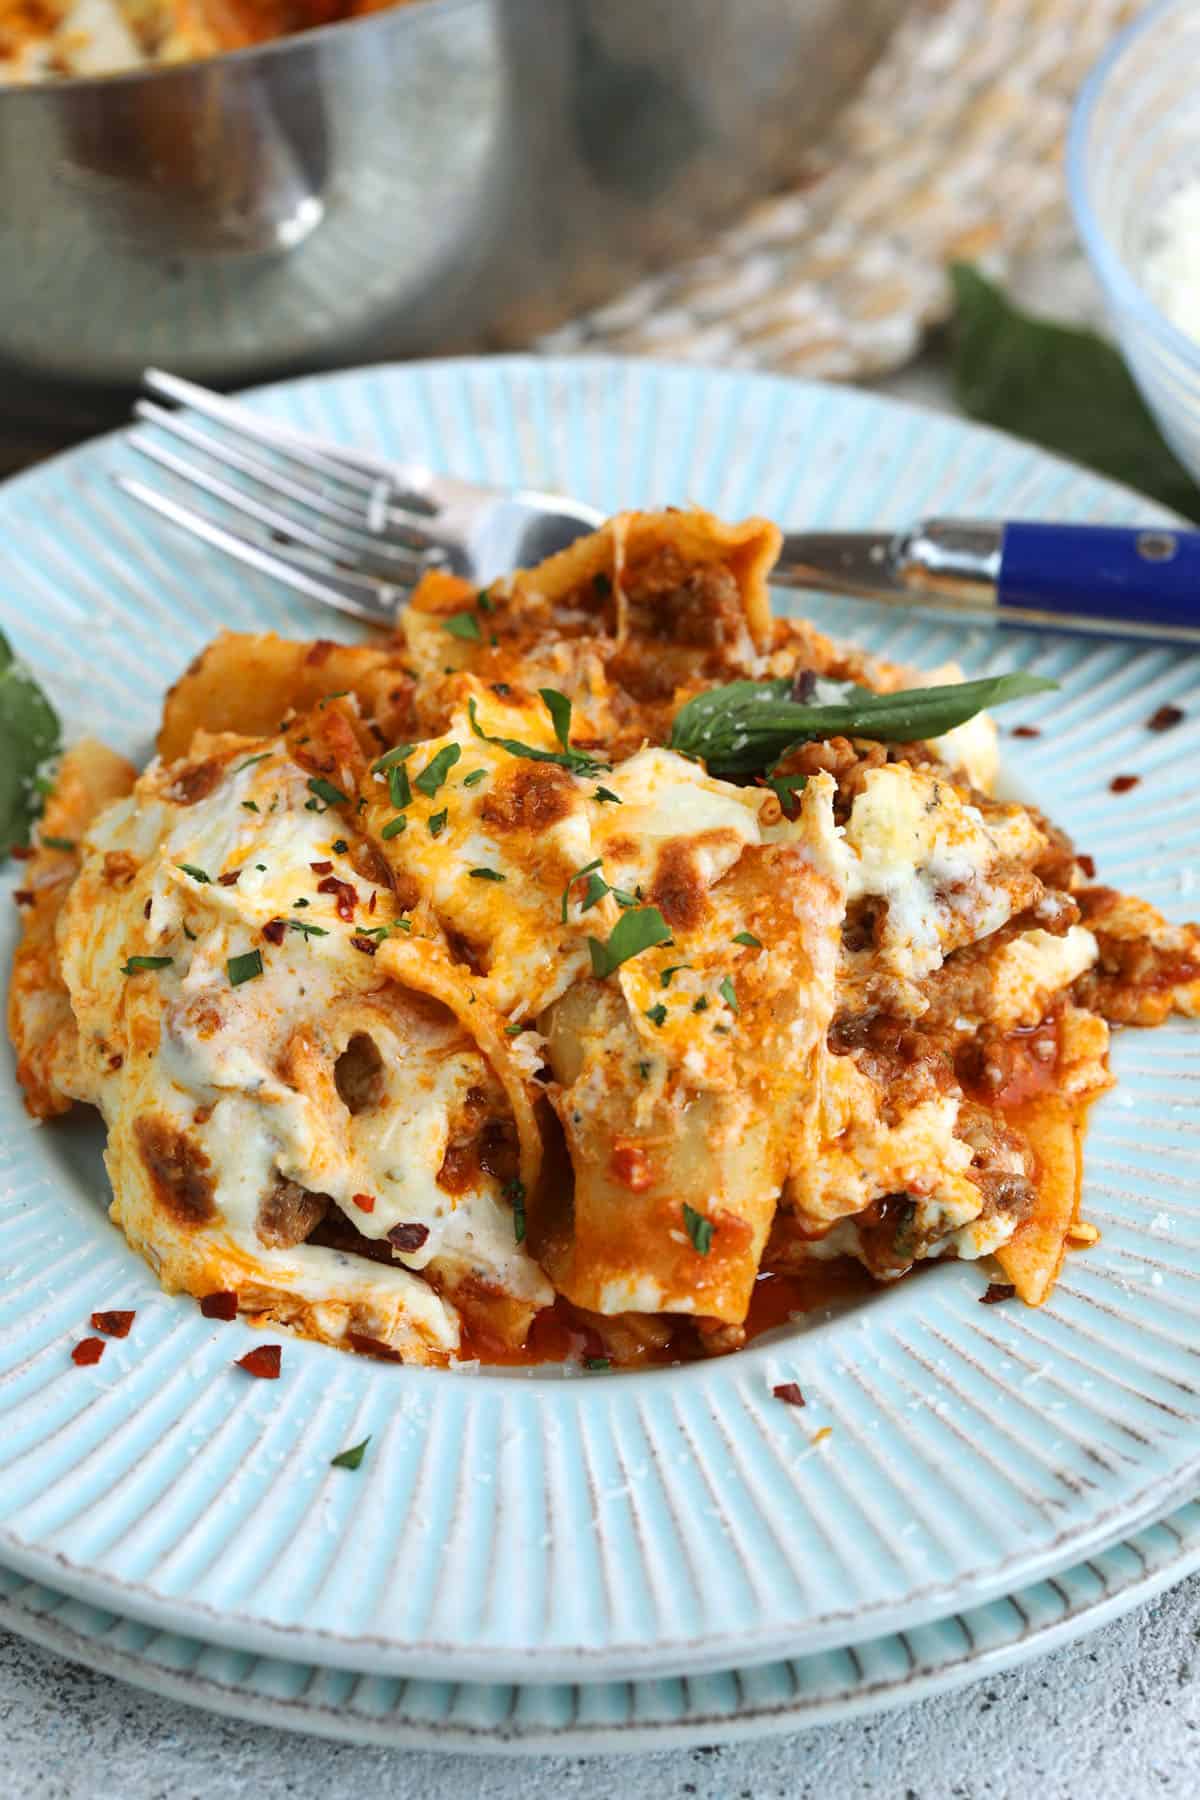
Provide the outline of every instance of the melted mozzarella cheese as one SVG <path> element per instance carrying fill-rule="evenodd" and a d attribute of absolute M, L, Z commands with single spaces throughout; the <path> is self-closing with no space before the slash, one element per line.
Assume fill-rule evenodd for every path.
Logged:
<path fill-rule="evenodd" d="M 914 983 L 937 968 L 951 949 L 989 936 L 1012 916 L 1017 890 L 996 868 L 1003 859 L 1002 845 L 977 808 L 964 803 L 945 778 L 926 768 L 897 763 L 870 770 L 853 805 L 845 831 L 848 899 L 875 898 L 887 901 L 886 919 L 873 958 L 903 979 Z"/>
<path fill-rule="evenodd" d="M 93 872 L 127 856 L 139 872 L 125 888 L 99 884 L 103 902 L 72 918 L 64 937 L 62 962 L 84 1038 L 106 1039 L 133 992 L 158 1027 L 156 1051 L 113 1068 L 93 1057 L 88 1086 L 109 1120 L 150 1115 L 186 1132 L 212 1168 L 222 1241 L 294 1292 L 318 1298 L 346 1289 L 396 1295 L 433 1341 L 451 1347 L 458 1340 L 453 1311 L 416 1276 L 314 1246 L 271 1249 L 259 1237 L 260 1207 L 280 1179 L 331 1197 L 362 1234 L 383 1240 L 396 1224 L 421 1225 L 427 1234 L 419 1246 L 394 1254 L 412 1270 L 446 1258 L 543 1305 L 553 1296 L 536 1265 L 515 1239 L 512 1211 L 496 1178 L 481 1172 L 453 1196 L 437 1182 L 454 1124 L 473 1096 L 496 1088 L 486 1061 L 452 1022 L 436 1031 L 411 1010 L 352 939 L 359 925 L 388 923 L 395 908 L 391 891 L 366 880 L 334 845 L 345 820 L 308 809 L 307 778 L 279 748 L 252 765 L 238 764 L 209 796 L 188 807 L 172 803 L 165 772 L 152 768 L 132 799 L 109 810 L 90 836 L 88 861 Z M 333 1084 L 335 1063 L 356 1035 L 370 1039 L 381 1061 L 380 1090 L 372 1106 L 350 1114 Z M 359 896 L 355 924 L 338 917 L 335 896 L 317 892 L 326 865 Z M 170 955 L 168 966 L 125 978 L 118 965 L 129 955 Z M 257 949 L 262 973 L 233 986 L 228 959 Z M 279 917 L 290 922 L 280 944 L 263 941 L 262 927 Z"/>

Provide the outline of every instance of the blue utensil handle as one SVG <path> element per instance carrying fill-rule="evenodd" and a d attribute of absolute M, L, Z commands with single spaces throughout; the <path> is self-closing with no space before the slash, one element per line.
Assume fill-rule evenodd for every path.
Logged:
<path fill-rule="evenodd" d="M 1142 528 L 1012 522 L 1004 526 L 996 589 L 999 612 L 1012 609 L 1078 620 L 1108 621 L 1118 632 L 1122 625 L 1200 631 L 1200 531 L 1156 527 Z"/>

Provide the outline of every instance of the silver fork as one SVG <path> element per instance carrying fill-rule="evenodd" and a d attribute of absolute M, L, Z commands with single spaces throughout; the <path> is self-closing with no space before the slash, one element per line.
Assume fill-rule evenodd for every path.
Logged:
<path fill-rule="evenodd" d="M 532 566 L 598 525 L 604 515 L 578 502 L 530 490 L 502 490 L 435 473 L 421 464 L 398 464 L 295 431 L 190 381 L 150 368 L 142 379 L 151 394 L 207 418 L 219 429 L 213 433 L 168 405 L 141 398 L 135 416 L 173 441 L 169 444 L 141 426 L 129 432 L 126 443 L 154 464 L 216 501 L 234 520 L 197 508 L 133 477 L 117 475 L 117 483 L 128 496 L 192 535 L 321 603 L 376 624 L 393 625 L 398 605 L 423 573 L 443 567 L 484 586 L 512 569 Z M 231 471 L 246 479 L 249 488 L 226 478 Z"/>

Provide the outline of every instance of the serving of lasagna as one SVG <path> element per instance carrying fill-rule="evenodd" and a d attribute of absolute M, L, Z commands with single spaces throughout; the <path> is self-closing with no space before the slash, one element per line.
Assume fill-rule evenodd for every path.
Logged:
<path fill-rule="evenodd" d="M 443 572 L 424 578 L 391 639 L 355 646 L 222 634 L 168 693 L 156 757 L 142 773 L 94 742 L 64 755 L 24 874 L 9 1018 L 28 1110 L 46 1119 L 84 1101 L 104 1116 L 113 1218 L 168 1289 L 340 1347 L 430 1364 L 566 1360 L 626 1365 L 733 1351 L 845 1269 L 887 1283 L 934 1259 L 983 1260 L 993 1294 L 1046 1301 L 1067 1248 L 1095 1237 L 1078 1213 L 1086 1107 L 1109 1086 L 1108 1030 L 1200 1011 L 1200 932 L 1096 883 L 1088 860 L 1035 808 L 995 797 L 996 731 L 983 708 L 1047 685 L 1019 675 L 974 682 L 885 664 L 770 610 L 767 584 L 780 536 L 763 520 L 730 527 L 699 511 L 623 514 L 548 561 L 480 591 Z"/>

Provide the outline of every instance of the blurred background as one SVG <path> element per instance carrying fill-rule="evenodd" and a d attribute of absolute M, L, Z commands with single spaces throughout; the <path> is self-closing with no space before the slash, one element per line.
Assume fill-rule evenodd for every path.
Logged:
<path fill-rule="evenodd" d="M 102 78 L 0 83 L 0 469 L 13 470 L 124 417 L 140 369 L 149 361 L 226 386 L 309 368 L 469 349 L 542 349 L 649 354 L 878 384 L 937 405 L 954 391 L 946 325 L 957 305 L 951 265 L 970 264 L 1026 303 L 1073 322 L 1096 323 L 1102 308 L 1070 223 L 1062 161 L 1071 106 L 1088 69 L 1142 6 L 1132 0 L 612 0 L 417 0 L 211 58 Z M 5 26 L 15 0 L 0 0 L 0 75 L 4 74 Z"/>

